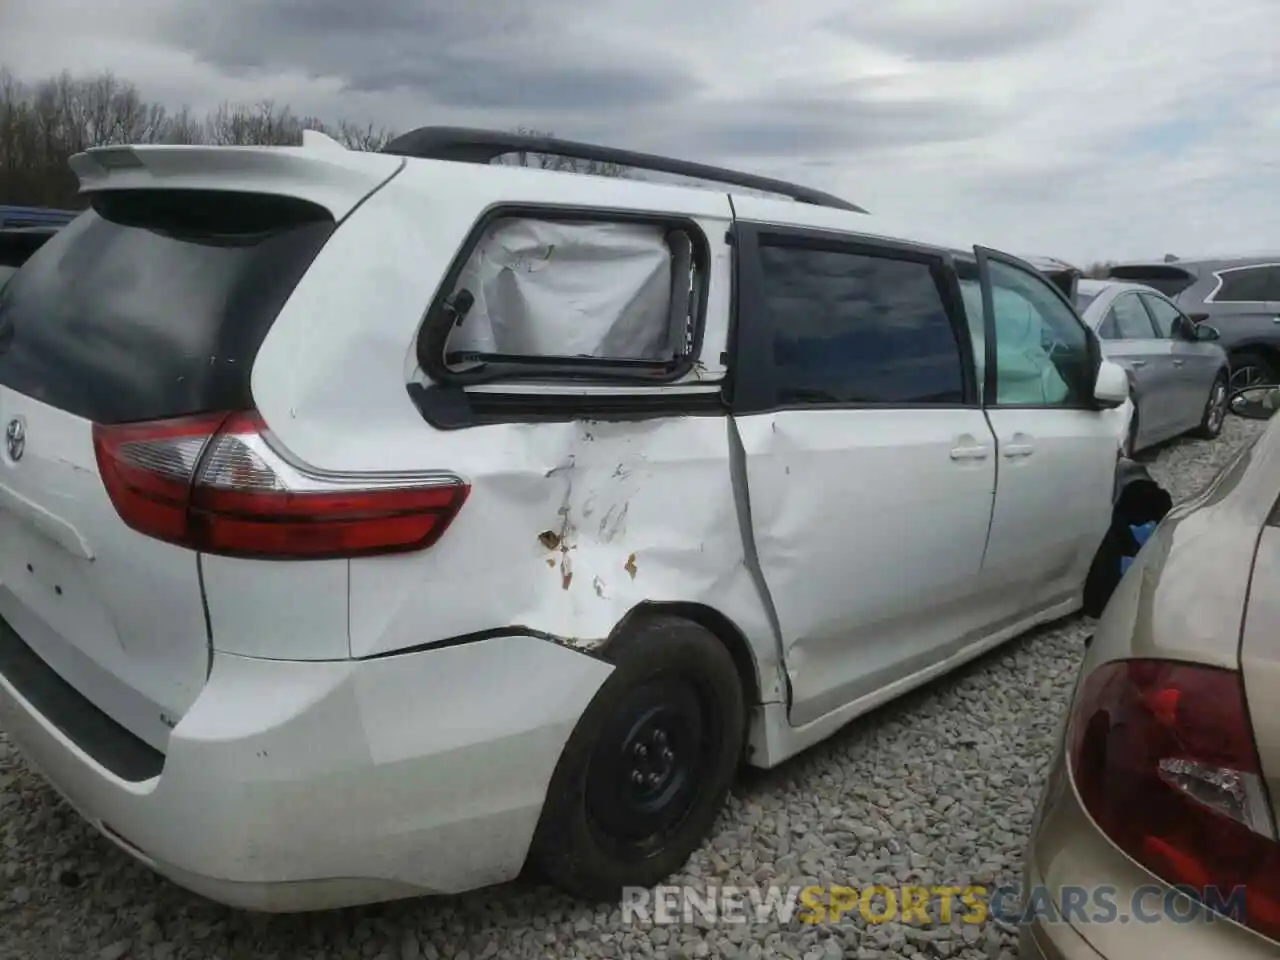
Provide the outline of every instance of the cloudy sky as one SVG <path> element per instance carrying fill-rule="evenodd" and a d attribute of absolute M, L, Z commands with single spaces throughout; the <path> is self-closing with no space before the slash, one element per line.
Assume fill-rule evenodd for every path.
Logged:
<path fill-rule="evenodd" d="M 944 0 L 740 2 L 701 0 L 15 0 L 0 4 L 0 62 L 27 80 L 65 68 L 81 74 L 107 69 L 135 82 L 152 99 L 201 111 L 218 103 L 272 98 L 302 113 L 380 123 L 399 130 L 430 123 L 549 129 L 564 137 L 601 141 L 784 176 L 844 195 L 873 211 L 1013 250 L 1086 260 L 1280 249 L 1280 0 Z"/>

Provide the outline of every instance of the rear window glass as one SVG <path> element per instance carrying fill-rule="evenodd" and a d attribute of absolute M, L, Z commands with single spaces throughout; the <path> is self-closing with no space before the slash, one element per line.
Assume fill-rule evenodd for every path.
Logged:
<path fill-rule="evenodd" d="M 1280 268 L 1259 266 L 1220 271 L 1221 285 L 1213 297 L 1214 302 L 1230 302 L 1257 303 L 1280 297 Z"/>
<path fill-rule="evenodd" d="M 429 326 L 442 328 L 444 371 L 430 368 L 429 372 L 453 377 L 490 376 L 495 372 L 563 369 L 626 372 L 652 377 L 676 370 L 694 351 L 705 272 L 700 240 L 687 229 L 660 223 L 556 220 L 501 216 L 484 226 Z"/>
<path fill-rule="evenodd" d="M 0 266 L 14 268 L 20 267 L 53 235 L 53 231 L 38 229 L 4 230 L 0 228 Z"/>
<path fill-rule="evenodd" d="M 0 384 L 76 415 L 101 423 L 131 422 L 248 406 L 251 365 L 274 319 L 335 226 L 329 212 L 317 206 L 289 198 L 217 192 L 141 191 L 99 195 L 87 211 L 49 240 L 0 291 Z"/>
<path fill-rule="evenodd" d="M 1141 266 L 1120 266 L 1111 268 L 1108 277 L 1112 279 L 1144 284 L 1157 290 L 1169 297 L 1173 297 L 1190 287 L 1196 280 L 1195 276 L 1183 269 L 1157 265 L 1145 265 Z"/>

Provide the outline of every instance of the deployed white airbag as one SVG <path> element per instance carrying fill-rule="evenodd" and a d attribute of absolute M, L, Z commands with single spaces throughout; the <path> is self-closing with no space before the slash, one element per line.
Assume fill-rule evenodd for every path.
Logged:
<path fill-rule="evenodd" d="M 479 243 L 462 272 L 453 294 L 468 290 L 475 302 L 450 337 L 446 353 L 458 351 L 529 356 L 584 356 L 618 359 L 667 360 L 679 351 L 688 317 L 688 250 L 674 252 L 667 242 L 668 228 L 644 224 L 573 222 L 507 218 L 496 221 Z M 673 295 L 684 289 L 684 303 L 673 311 Z M 684 279 L 680 282 L 680 260 L 684 260 Z"/>

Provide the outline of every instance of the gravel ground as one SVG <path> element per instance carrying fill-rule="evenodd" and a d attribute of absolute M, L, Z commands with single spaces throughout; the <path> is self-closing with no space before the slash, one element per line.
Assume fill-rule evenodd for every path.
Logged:
<path fill-rule="evenodd" d="M 461 897 L 411 902 L 304 917 L 267 917 L 238 914 L 187 894 L 141 868 L 92 831 L 22 762 L 0 734 L 0 957 L 44 958 L 202 958 L 297 957 L 479 960 L 490 957 L 788 957 L 812 960 L 845 957 L 1003 958 L 1015 956 L 1014 937 L 994 924 L 955 930 L 853 922 L 817 927 L 797 923 L 652 926 L 623 924 L 619 908 L 594 910 L 543 888 L 517 883 Z M 800 885 L 807 879 L 829 884 L 902 883 L 1019 883 L 1021 853 L 1058 722 L 1073 682 L 1089 623 L 1078 619 L 1040 630 L 856 723 L 778 770 L 746 774 L 715 834 L 672 883 Z M 1154 456 L 1152 471 L 1179 500 L 1198 492 L 1232 453 L 1261 433 L 1260 425 L 1229 417 L 1224 436 L 1214 443 L 1182 441 Z"/>

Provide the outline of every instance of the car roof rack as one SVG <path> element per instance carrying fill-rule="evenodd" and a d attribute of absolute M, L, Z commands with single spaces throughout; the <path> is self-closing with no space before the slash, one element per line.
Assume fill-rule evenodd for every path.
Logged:
<path fill-rule="evenodd" d="M 506 154 L 521 152 L 544 154 L 579 160 L 615 164 L 624 167 L 678 175 L 782 195 L 799 202 L 865 214 L 866 209 L 831 194 L 785 181 L 663 156 L 543 136 L 464 127 L 426 126 L 404 133 L 388 142 L 380 152 L 417 158 L 484 164 Z"/>

